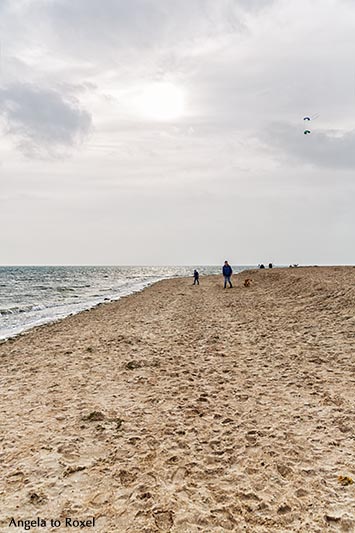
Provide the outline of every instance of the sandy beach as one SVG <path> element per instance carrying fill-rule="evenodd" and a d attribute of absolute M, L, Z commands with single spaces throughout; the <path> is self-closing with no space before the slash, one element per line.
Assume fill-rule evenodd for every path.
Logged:
<path fill-rule="evenodd" d="M 251 271 L 234 276 L 234 288 L 223 290 L 222 276 L 201 277 L 199 286 L 192 286 L 192 279 L 165 280 L 133 295 L 42 327 L 0 344 L 1 380 L 0 530 L 6 532 L 26 531 L 17 521 L 43 519 L 45 523 L 31 527 L 30 531 L 80 530 L 101 533 L 196 533 L 247 532 L 251 533 L 355 531 L 355 362 L 354 358 L 355 308 L 355 267 L 308 267 Z M 242 285 L 246 277 L 253 278 L 249 289 Z"/>

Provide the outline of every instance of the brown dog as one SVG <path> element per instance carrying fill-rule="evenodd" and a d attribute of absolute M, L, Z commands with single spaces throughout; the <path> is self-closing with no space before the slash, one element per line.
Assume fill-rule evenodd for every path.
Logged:
<path fill-rule="evenodd" d="M 246 280 L 245 278 L 244 285 L 246 287 L 250 287 L 250 286 L 252 279 L 248 278 Z"/>

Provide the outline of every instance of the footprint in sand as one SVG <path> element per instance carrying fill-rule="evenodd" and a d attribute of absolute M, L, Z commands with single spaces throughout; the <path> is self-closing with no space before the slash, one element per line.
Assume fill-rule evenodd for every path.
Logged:
<path fill-rule="evenodd" d="M 139 472 L 138 469 L 135 471 L 132 470 L 130 471 L 123 469 L 119 471 L 118 476 L 120 481 L 123 486 L 127 487 L 133 484 L 136 480 Z"/>
<path fill-rule="evenodd" d="M 175 483 L 179 483 L 179 482 L 183 481 L 187 474 L 187 472 L 186 468 L 182 467 L 178 467 L 173 473 L 171 477 L 171 481 Z"/>
<path fill-rule="evenodd" d="M 29 496 L 29 499 L 30 503 L 37 507 L 38 506 L 42 505 L 48 501 L 48 500 L 47 496 L 42 493 L 30 492 L 28 496 Z"/>
<path fill-rule="evenodd" d="M 154 511 L 153 511 L 155 523 L 159 530 L 164 532 L 167 533 L 170 531 L 174 524 L 174 515 L 173 511 L 169 510 L 156 510 Z"/>
<path fill-rule="evenodd" d="M 70 443 L 63 443 L 57 448 L 57 452 L 63 456 L 66 460 L 74 460 L 78 458 L 79 457 L 78 448 L 76 444 Z"/>

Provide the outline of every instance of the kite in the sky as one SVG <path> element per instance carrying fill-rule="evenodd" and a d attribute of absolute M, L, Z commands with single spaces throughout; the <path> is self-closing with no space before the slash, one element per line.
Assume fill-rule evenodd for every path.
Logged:
<path fill-rule="evenodd" d="M 306 120 L 309 121 L 312 119 L 309 117 L 304 117 L 303 120 L 306 121 Z"/>
<path fill-rule="evenodd" d="M 306 135 L 311 133 L 311 131 L 309 130 L 305 130 L 304 133 Z"/>

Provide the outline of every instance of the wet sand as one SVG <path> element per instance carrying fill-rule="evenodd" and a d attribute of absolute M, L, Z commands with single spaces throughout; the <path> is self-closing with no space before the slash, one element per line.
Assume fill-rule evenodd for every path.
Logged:
<path fill-rule="evenodd" d="M 291 532 L 355 531 L 355 484 L 345 484 L 355 478 L 355 362 L 354 355 L 355 313 L 355 267 L 309 267 L 246 272 L 234 277 L 235 288 L 223 290 L 221 276 L 201 277 L 199 286 L 193 286 L 191 279 L 167 280 L 121 300 L 37 329 L 0 345 L 1 380 L 0 531 L 17 532 L 25 529 L 9 525 L 11 518 L 18 520 L 41 518 L 47 520 L 45 528 L 35 527 L 31 531 L 74 531 L 80 528 L 64 528 L 65 519 L 95 520 L 95 526 L 79 530 L 103 533 Z M 49 519 L 60 519 L 62 527 L 51 527 Z M 242 284 L 248 276 L 253 280 L 249 289 Z"/>

